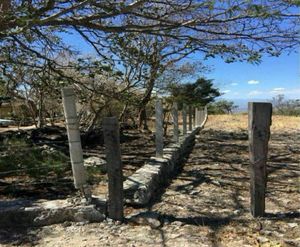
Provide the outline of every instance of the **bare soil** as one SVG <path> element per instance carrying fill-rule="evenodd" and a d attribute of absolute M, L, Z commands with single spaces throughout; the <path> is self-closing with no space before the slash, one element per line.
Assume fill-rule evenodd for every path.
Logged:
<path fill-rule="evenodd" d="M 69 246 L 215 246 L 300 246 L 300 213 L 299 182 L 300 168 L 299 164 L 300 152 L 300 118 L 273 116 L 272 134 L 269 147 L 268 178 L 266 201 L 266 217 L 253 219 L 249 211 L 249 172 L 247 122 L 247 116 L 241 115 L 226 115 L 224 116 L 210 116 L 205 128 L 198 136 L 195 147 L 182 171 L 176 175 L 167 188 L 162 190 L 157 199 L 146 208 L 134 208 L 126 206 L 125 212 L 127 219 L 124 223 L 114 222 L 110 220 L 100 223 L 87 224 L 81 223 L 67 223 L 38 228 L 14 229 L 1 229 L 0 234 L 0 243 L 4 246 Z M 137 149 L 143 149 L 139 144 Z M 130 216 L 137 213 L 135 217 Z"/>

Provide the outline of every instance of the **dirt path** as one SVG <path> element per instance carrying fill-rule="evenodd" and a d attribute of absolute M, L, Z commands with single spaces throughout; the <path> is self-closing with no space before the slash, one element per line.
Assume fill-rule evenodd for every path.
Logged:
<path fill-rule="evenodd" d="M 259 219 L 252 219 L 249 210 L 248 139 L 244 124 L 244 117 L 239 120 L 242 125 L 230 126 L 230 115 L 228 123 L 223 123 L 222 131 L 218 126 L 219 121 L 216 117 L 210 119 L 205 130 L 200 133 L 193 151 L 180 174 L 174 178 L 159 200 L 150 205 L 148 209 L 126 209 L 127 214 L 146 212 L 143 217 L 137 217 L 126 224 L 115 223 L 110 221 L 94 224 L 84 224 L 68 223 L 35 229 L 25 229 L 18 231 L 12 237 L 12 232 L 4 231 L 0 232 L 0 243 L 20 245 L 57 246 L 189 246 L 300 246 L 300 232 L 299 207 L 300 203 L 299 192 L 299 172 L 300 140 L 294 126 L 285 132 L 273 130 L 270 146 L 268 168 L 269 174 L 266 207 L 267 217 Z"/>

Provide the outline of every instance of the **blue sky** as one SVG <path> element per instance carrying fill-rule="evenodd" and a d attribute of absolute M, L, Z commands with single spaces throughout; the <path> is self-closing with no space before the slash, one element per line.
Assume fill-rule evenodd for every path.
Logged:
<path fill-rule="evenodd" d="M 208 77 L 214 79 L 217 85 L 225 95 L 221 96 L 226 99 L 270 99 L 276 95 L 283 94 L 290 99 L 300 99 L 300 70 L 299 53 L 293 53 L 288 55 L 286 54 L 279 57 L 263 57 L 263 61 L 259 65 L 255 65 L 247 63 L 236 63 L 226 64 L 220 59 L 210 59 L 207 64 L 213 66 L 213 71 L 207 74 Z"/>
<path fill-rule="evenodd" d="M 261 99 L 268 100 L 279 94 L 284 94 L 287 99 L 300 99 L 300 60 L 299 53 L 294 52 L 290 54 L 284 54 L 279 57 L 274 57 L 264 56 L 261 63 L 257 65 L 253 64 L 237 62 L 235 63 L 225 63 L 221 58 L 216 58 L 202 61 L 201 56 L 193 55 L 192 61 L 194 62 L 198 59 L 206 65 L 212 66 L 212 71 L 204 75 L 205 76 L 210 79 L 214 79 L 215 84 L 224 94 L 222 98 L 234 100 L 234 99 L 253 100 Z M 84 42 L 78 34 L 71 35 L 64 35 L 63 40 L 82 52 L 86 54 L 91 54 L 95 53 L 93 49 Z"/>

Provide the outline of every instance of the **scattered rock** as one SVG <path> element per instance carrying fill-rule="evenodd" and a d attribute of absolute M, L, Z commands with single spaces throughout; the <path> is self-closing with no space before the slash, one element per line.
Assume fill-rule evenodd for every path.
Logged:
<path fill-rule="evenodd" d="M 153 212 L 144 212 L 134 215 L 128 217 L 128 221 L 131 222 L 141 225 L 148 225 L 152 228 L 157 228 L 161 226 L 162 225 L 159 219 L 159 215 L 157 213 Z"/>
<path fill-rule="evenodd" d="M 185 224 L 183 222 L 179 221 L 175 221 L 171 223 L 173 224 L 172 225 L 178 226 L 182 226 Z"/>
<path fill-rule="evenodd" d="M 107 162 L 105 160 L 95 156 L 91 156 L 91 157 L 84 159 L 84 166 L 89 167 L 98 167 L 100 168 L 102 172 L 107 172 Z"/>
<path fill-rule="evenodd" d="M 261 236 L 257 237 L 257 238 L 260 243 L 265 243 L 269 241 L 269 239 L 265 237 Z"/>
<path fill-rule="evenodd" d="M 287 225 L 292 228 L 294 228 L 298 226 L 298 224 L 296 223 L 288 223 Z"/>

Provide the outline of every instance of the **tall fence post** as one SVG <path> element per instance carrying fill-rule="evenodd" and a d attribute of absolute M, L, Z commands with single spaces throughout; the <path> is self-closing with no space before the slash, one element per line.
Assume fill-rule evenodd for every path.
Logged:
<path fill-rule="evenodd" d="M 193 127 L 193 117 L 192 106 L 189 106 L 189 131 L 192 131 Z"/>
<path fill-rule="evenodd" d="M 201 124 L 203 124 L 205 119 L 206 114 L 205 113 L 205 107 L 202 107 L 201 112 Z"/>
<path fill-rule="evenodd" d="M 187 108 L 185 104 L 183 104 L 182 114 L 183 128 L 183 135 L 186 135 L 187 133 Z"/>
<path fill-rule="evenodd" d="M 83 155 L 80 136 L 79 125 L 76 109 L 75 96 L 74 90 L 71 88 L 62 88 L 62 97 L 64 112 L 67 131 L 69 144 L 70 156 L 74 181 L 75 188 L 82 190 L 86 197 L 89 197 L 88 192 L 86 180 L 87 179 L 86 172 L 83 162 Z"/>
<path fill-rule="evenodd" d="M 265 211 L 265 196 L 267 179 L 266 166 L 268 150 L 268 143 L 270 136 L 270 129 L 272 113 L 272 103 L 260 103 L 248 102 L 248 109 L 249 117 L 248 115 L 249 127 L 249 141 L 250 163 L 250 180 L 251 208 L 251 212 L 254 217 L 264 216 Z"/>
<path fill-rule="evenodd" d="M 199 126 L 201 126 L 203 122 L 203 118 L 204 120 L 203 115 L 203 107 L 201 107 L 199 111 Z"/>
<path fill-rule="evenodd" d="M 195 126 L 199 126 L 200 124 L 200 112 L 198 106 L 195 110 Z"/>
<path fill-rule="evenodd" d="M 178 104 L 175 102 L 174 102 L 172 107 L 172 111 L 173 125 L 173 138 L 174 142 L 178 142 L 179 140 L 179 136 L 178 119 Z"/>
<path fill-rule="evenodd" d="M 163 140 L 164 133 L 163 126 L 163 109 L 161 99 L 157 99 L 156 101 L 155 110 L 155 134 L 156 152 L 156 157 L 163 157 L 163 149 L 164 145 Z"/>
<path fill-rule="evenodd" d="M 108 179 L 108 214 L 109 218 L 116 220 L 123 221 L 123 175 L 121 157 L 119 130 L 119 125 L 118 121 L 116 117 L 107 117 L 103 119 L 103 126 L 104 140 L 106 152 L 107 165 Z"/>

